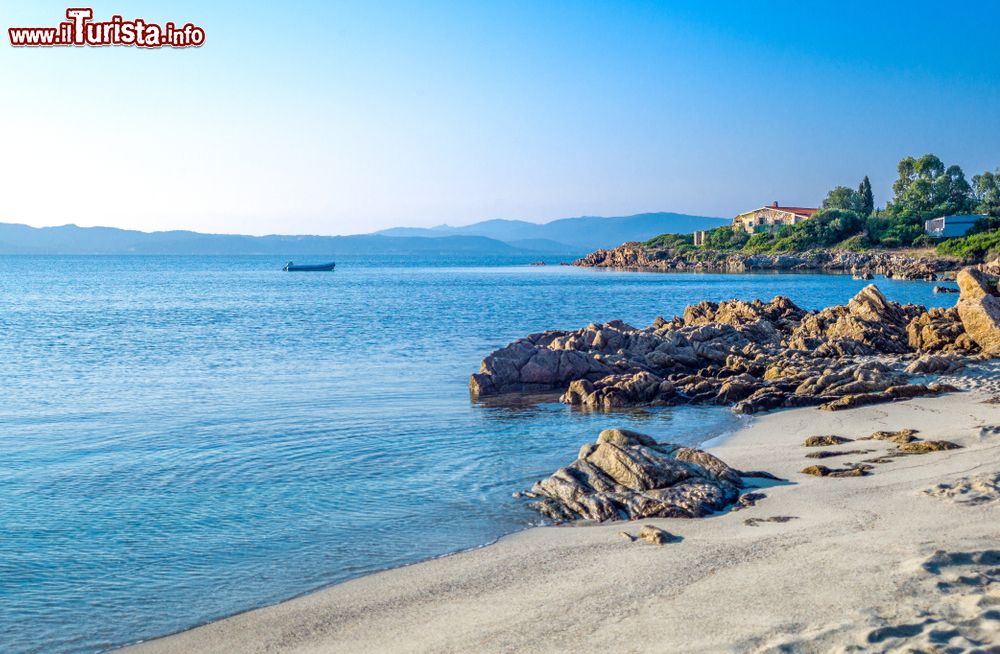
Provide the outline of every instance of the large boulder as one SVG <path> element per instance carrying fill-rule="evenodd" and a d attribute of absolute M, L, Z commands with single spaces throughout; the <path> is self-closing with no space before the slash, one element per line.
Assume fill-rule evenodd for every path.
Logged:
<path fill-rule="evenodd" d="M 874 284 L 869 284 L 856 294 L 848 303 L 848 311 L 853 315 L 861 319 L 871 321 L 887 321 L 898 322 L 900 309 L 898 304 L 891 303 Z"/>
<path fill-rule="evenodd" d="M 965 331 L 987 356 L 1000 356 L 1000 297 L 984 272 L 970 268 L 959 271 L 956 279 L 961 293 L 957 306 L 958 313 Z"/>
<path fill-rule="evenodd" d="M 995 286 L 991 284 L 989 276 L 983 271 L 973 268 L 965 268 L 957 274 L 956 279 L 962 299 L 974 300 L 988 296 L 997 295 L 997 290 Z"/>
<path fill-rule="evenodd" d="M 608 409 L 640 405 L 661 405 L 669 403 L 674 398 L 675 392 L 674 385 L 651 373 L 644 371 L 633 374 L 610 375 L 592 383 L 585 379 L 573 381 L 560 399 L 563 403 L 591 408 Z"/>
<path fill-rule="evenodd" d="M 979 348 L 966 332 L 957 308 L 931 308 L 926 312 L 918 315 L 907 326 L 908 346 L 919 352 L 953 351 L 958 352 L 977 352 Z"/>
<path fill-rule="evenodd" d="M 626 430 L 613 429 L 601 432 L 595 444 L 585 444 L 574 462 L 535 484 L 526 495 L 537 499 L 530 506 L 553 520 L 628 520 L 658 517 L 702 517 L 725 508 L 737 500 L 742 484 L 740 473 L 707 452 L 671 444 L 658 444 L 649 436 Z"/>
<path fill-rule="evenodd" d="M 907 366 L 906 372 L 912 374 L 949 374 L 961 369 L 967 365 L 966 357 L 956 354 L 943 353 L 941 354 L 927 354 L 922 356 L 915 360 Z"/>

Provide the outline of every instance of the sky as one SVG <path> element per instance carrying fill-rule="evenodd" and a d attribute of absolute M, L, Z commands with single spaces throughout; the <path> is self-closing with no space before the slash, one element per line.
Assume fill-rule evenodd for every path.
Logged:
<path fill-rule="evenodd" d="M 542 222 L 563 217 L 664 211 L 726 217 L 776 200 L 785 205 L 816 206 L 836 184 L 853 186 L 869 174 L 878 204 L 888 201 L 899 158 L 932 152 L 971 175 L 1000 166 L 1000 49 L 994 45 L 1000 2 L 977 3 L 958 9 L 939 2 L 710 2 L 433 2 L 103 2 L 92 5 L 98 21 L 114 14 L 157 22 L 194 23 L 206 29 L 202 48 L 146 50 L 128 47 L 12 48 L 5 33 L 10 26 L 53 26 L 65 18 L 66 2 L 0 0 L 0 151 L 0 223 L 105 225 L 146 230 L 191 229 L 204 232 L 350 234 L 397 226 L 460 225 L 497 217 Z"/>

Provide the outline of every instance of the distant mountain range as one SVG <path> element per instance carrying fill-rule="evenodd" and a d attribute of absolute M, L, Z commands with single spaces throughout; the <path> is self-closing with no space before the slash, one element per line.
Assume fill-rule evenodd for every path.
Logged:
<path fill-rule="evenodd" d="M 687 232 L 715 227 L 728 222 L 722 219 L 666 213 L 655 213 L 613 218 L 584 217 L 564 219 L 541 224 L 509 220 L 492 220 L 462 227 L 396 228 L 372 234 L 343 236 L 290 236 L 282 235 L 256 236 L 199 233 L 190 231 L 145 232 L 104 227 L 81 227 L 74 225 L 38 228 L 25 225 L 0 223 L 0 254 L 127 254 L 331 256 L 349 254 L 449 255 L 524 255 L 577 256 L 599 248 L 609 248 L 631 240 L 644 240 L 665 232 Z"/>
<path fill-rule="evenodd" d="M 446 225 L 430 228 L 410 228 L 404 227 L 382 230 L 376 234 L 400 237 L 442 237 L 460 235 L 489 237 L 522 248 L 542 250 L 568 246 L 576 251 L 615 247 L 627 241 L 643 241 L 664 233 L 688 233 L 698 230 L 710 229 L 731 223 L 730 219 L 660 212 L 639 214 L 621 217 L 603 217 L 587 216 L 561 219 L 541 224 L 515 220 L 489 220 L 462 227 L 453 227 Z"/>

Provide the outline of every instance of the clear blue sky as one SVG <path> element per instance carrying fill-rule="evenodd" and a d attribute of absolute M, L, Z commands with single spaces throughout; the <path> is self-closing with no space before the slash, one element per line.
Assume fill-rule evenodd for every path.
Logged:
<path fill-rule="evenodd" d="M 574 215 L 617 215 L 658 210 L 725 216 L 772 201 L 814 207 L 834 184 L 854 185 L 868 173 L 880 204 L 886 200 L 899 158 L 931 152 L 973 174 L 1000 166 L 1000 49 L 995 45 L 1000 3 L 974 3 L 958 9 L 941 2 L 860 3 L 640 2 L 365 2 L 311 3 L 103 2 L 93 7 L 99 20 L 116 13 L 158 22 L 194 22 L 206 28 L 207 42 L 201 49 L 144 51 L 133 48 L 13 49 L 6 41 L 7 26 L 55 25 L 65 13 L 66 2 L 0 2 L 5 41 L 0 46 L 0 144 L 0 221 L 255 233 L 359 233 L 394 225 L 462 224 L 497 217 L 540 221 Z"/>

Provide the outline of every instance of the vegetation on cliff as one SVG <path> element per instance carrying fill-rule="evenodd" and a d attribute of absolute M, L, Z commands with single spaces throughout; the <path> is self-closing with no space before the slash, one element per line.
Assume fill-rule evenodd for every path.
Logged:
<path fill-rule="evenodd" d="M 796 225 L 780 227 L 772 233 L 763 232 L 752 234 L 723 227 L 706 232 L 703 249 L 723 252 L 766 253 L 795 253 L 818 249 L 862 251 L 873 248 L 929 247 L 936 245 L 939 254 L 972 259 L 981 259 L 1000 250 L 1000 169 L 974 176 L 970 184 L 959 165 L 946 166 L 936 155 L 928 154 L 918 158 L 906 157 L 897 166 L 898 177 L 893 186 L 894 197 L 881 209 L 875 209 L 870 183 L 866 175 L 856 190 L 842 185 L 832 189 L 822 203 L 822 208 L 809 219 Z M 939 241 L 924 234 L 924 222 L 940 215 L 982 213 L 989 217 L 978 222 L 966 236 Z M 697 249 L 689 235 L 665 234 L 649 240 L 645 245 L 687 256 Z"/>
<path fill-rule="evenodd" d="M 1000 218 L 991 217 L 984 220 L 978 221 L 968 235 L 960 238 L 947 239 L 937 246 L 937 250 L 939 254 L 955 256 L 965 259 L 984 260 L 994 254 L 1000 253 Z"/>

